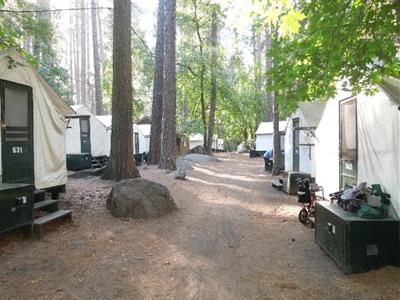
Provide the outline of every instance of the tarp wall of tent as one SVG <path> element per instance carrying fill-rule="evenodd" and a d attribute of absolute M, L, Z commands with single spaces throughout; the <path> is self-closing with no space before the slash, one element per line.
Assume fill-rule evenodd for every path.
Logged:
<path fill-rule="evenodd" d="M 78 118 L 74 118 L 69 120 L 68 126 L 66 132 L 66 153 L 69 154 L 80 154 L 81 152 L 81 144 L 80 125 L 80 121 Z"/>
<path fill-rule="evenodd" d="M 366 181 L 369 184 L 379 183 L 386 192 L 391 194 L 393 207 L 398 215 L 400 211 L 400 113 L 392 102 L 388 101 L 388 97 L 381 91 L 373 96 L 367 96 L 362 94 L 357 96 L 358 169 L 358 182 Z M 315 147 L 316 179 L 318 184 L 323 186 L 325 191 L 325 195 L 339 190 L 339 101 L 351 97 L 351 93 L 341 92 L 335 98 L 328 101 L 316 132 L 318 141 Z"/>
<path fill-rule="evenodd" d="M 302 103 L 299 105 L 299 109 L 288 118 L 285 135 L 285 171 L 293 171 L 293 119 L 298 118 L 299 120 L 299 127 L 317 127 L 320 121 L 326 102 L 311 102 L 309 103 Z M 299 149 L 299 172 L 309 173 L 316 177 L 315 162 L 315 146 L 300 146 Z M 299 130 L 299 144 L 313 144 L 315 145 L 316 141 L 313 133 L 315 133 L 315 129 L 311 129 L 309 130 Z"/>
<path fill-rule="evenodd" d="M 192 149 L 198 146 L 203 146 L 203 135 L 201 134 L 193 134 L 189 136 L 189 149 Z M 224 150 L 224 139 L 218 139 L 218 136 L 216 135 L 215 134 L 213 140 L 212 145 L 212 149 L 220 150 Z"/>
<path fill-rule="evenodd" d="M 141 153 L 145 152 L 147 153 L 149 152 L 150 142 L 150 137 L 151 125 L 149 124 L 139 124 L 137 125 L 139 130 L 143 136 L 143 142 L 141 146 L 140 144 L 141 150 L 140 154 Z"/>
<path fill-rule="evenodd" d="M 372 96 L 361 95 L 357 96 L 358 136 L 358 182 L 365 181 L 369 183 L 377 183 L 381 184 L 385 191 L 391 194 L 392 203 L 397 213 L 400 213 L 400 112 L 384 93 L 380 92 Z"/>
<path fill-rule="evenodd" d="M 328 100 L 326 104 L 319 124 L 315 132 L 316 136 L 315 151 L 315 168 L 316 182 L 324 188 L 325 195 L 339 190 L 339 101 L 349 97 L 353 94 L 349 92 L 338 90 L 337 96 L 333 99 Z"/>
<path fill-rule="evenodd" d="M 258 127 L 256 133 L 256 150 L 263 151 L 271 150 L 273 147 L 273 122 L 261 122 Z M 284 132 L 285 130 L 286 125 L 286 121 L 280 121 L 279 124 L 279 128 L 280 132 Z M 281 145 L 282 151 L 285 146 L 285 140 L 283 134 L 281 137 Z"/>
<path fill-rule="evenodd" d="M 139 153 L 136 153 L 135 148 L 135 138 L 133 138 L 134 153 L 136 154 L 140 154 L 146 152 L 146 154 L 149 150 L 149 137 L 148 135 L 150 130 L 150 125 L 146 124 L 142 124 L 140 125 L 134 124 L 133 126 L 133 130 L 134 134 L 138 132 L 139 144 Z"/>
<path fill-rule="evenodd" d="M 64 116 L 74 114 L 74 113 L 35 70 L 15 51 L 0 54 L 0 79 L 6 80 L 29 86 L 31 87 L 33 92 L 34 136 L 34 165 L 35 185 L 37 189 L 42 189 L 66 184 L 67 180 L 66 161 L 66 141 L 65 137 L 66 123 Z M 15 67 L 9 69 L 9 59 L 10 57 L 20 64 Z M 0 164 L 0 170 L 2 169 Z"/>

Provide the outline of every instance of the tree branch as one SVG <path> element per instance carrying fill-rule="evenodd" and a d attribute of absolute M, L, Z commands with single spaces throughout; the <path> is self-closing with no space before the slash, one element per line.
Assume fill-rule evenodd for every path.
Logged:
<path fill-rule="evenodd" d="M 154 60 L 155 55 L 154 54 L 149 47 L 145 41 L 131 25 L 131 29 L 134 34 L 140 41 L 144 46 L 146 50 L 152 59 Z M 197 77 L 198 75 L 193 71 L 192 67 L 178 62 L 177 61 L 176 65 L 182 67 L 187 68 L 190 73 L 194 76 Z"/>

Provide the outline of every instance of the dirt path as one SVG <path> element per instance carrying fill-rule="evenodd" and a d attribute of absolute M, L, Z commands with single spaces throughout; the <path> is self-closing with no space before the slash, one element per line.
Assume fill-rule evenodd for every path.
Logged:
<path fill-rule="evenodd" d="M 272 189 L 271 182 L 272 178 L 263 171 L 263 162 L 258 159 L 249 160 L 245 155 L 223 154 L 221 163 L 204 163 L 196 165 L 188 173 L 188 181 L 177 181 L 164 171 L 154 168 L 141 167 L 141 176 L 165 184 L 171 190 L 180 210 L 168 216 L 153 220 L 120 220 L 112 218 L 104 206 L 106 197 L 112 184 L 95 178 L 70 179 L 69 190 L 64 203 L 75 208 L 74 225 L 57 224 L 46 228 L 45 237 L 40 241 L 27 240 L 19 232 L 0 236 L 0 299 L 231 299 L 400 299 L 400 268 L 388 267 L 367 273 L 345 276 L 314 242 L 313 230 L 306 228 L 297 221 L 298 206 L 295 199 Z"/>

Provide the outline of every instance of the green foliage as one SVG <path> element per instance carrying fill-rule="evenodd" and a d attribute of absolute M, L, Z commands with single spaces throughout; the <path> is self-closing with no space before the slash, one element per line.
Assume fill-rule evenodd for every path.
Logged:
<path fill-rule="evenodd" d="M 139 80 L 134 78 L 134 84 L 138 84 L 140 88 L 134 90 L 133 101 L 132 100 L 133 110 L 133 119 L 136 120 L 140 119 L 142 117 L 145 110 L 147 94 L 148 89 L 150 89 L 151 83 L 145 84 Z M 111 113 L 112 93 L 112 76 L 113 72 L 112 67 L 112 60 L 107 60 L 104 64 L 104 70 L 102 78 L 103 102 L 103 108 L 106 113 Z M 135 75 L 137 72 L 135 69 Z"/>
<path fill-rule="evenodd" d="M 257 75 L 262 77 L 263 67 L 259 62 L 250 66 L 246 65 L 244 55 L 239 49 L 240 43 L 235 43 L 235 49 L 227 49 L 225 44 L 221 44 L 221 37 L 217 52 L 217 62 L 216 66 L 217 78 L 217 108 L 215 118 L 215 133 L 221 138 L 225 139 L 225 145 L 230 146 L 232 150 L 236 150 L 236 146 L 243 140 L 251 141 L 251 137 L 254 133 L 265 112 L 265 102 L 263 89 L 255 85 Z M 177 76 L 177 118 L 180 130 L 183 134 L 203 133 L 203 125 L 201 120 L 200 85 L 200 77 L 202 66 L 205 65 L 205 73 L 204 92 L 207 112 L 206 118 L 208 121 L 208 108 L 210 104 L 211 76 L 212 63 L 211 56 L 212 50 L 209 38 L 210 34 L 212 6 L 211 1 L 197 1 L 197 16 L 200 26 L 200 34 L 203 41 L 203 56 L 200 52 L 200 45 L 196 30 L 194 7 L 192 0 L 182 0 L 178 5 L 177 23 L 180 33 L 180 37 L 177 47 L 177 59 L 178 63 Z M 219 6 L 219 30 L 224 30 L 224 12 Z M 184 118 L 184 99 L 188 101 L 188 119 Z M 241 37 L 235 37 L 238 41 Z"/>
<path fill-rule="evenodd" d="M 297 13 L 305 16 L 304 21 L 291 12 L 294 10 L 282 10 L 273 24 L 276 29 L 274 37 L 273 49 L 269 53 L 274 61 L 274 66 L 270 74 L 269 89 L 278 94 L 278 100 L 284 110 L 289 111 L 295 110 L 299 102 L 326 99 L 335 95 L 337 82 L 341 81 L 344 87 L 357 93 L 363 90 L 372 91 L 375 84 L 379 83 L 382 77 L 387 76 L 399 77 L 400 69 L 400 61 L 397 55 L 399 48 L 398 39 L 400 31 L 400 2 L 385 0 L 365 1 L 337 0 L 333 1 L 315 0 L 312 1 L 298 1 Z M 292 35 L 282 34 L 281 26 L 294 22 L 300 26 L 298 32 L 292 30 Z M 290 23 L 283 18 L 291 18 Z"/>
<path fill-rule="evenodd" d="M 54 44 L 54 26 L 47 15 L 0 13 L 0 50 L 15 48 L 24 55 L 27 60 L 28 60 L 55 91 L 67 104 L 72 104 L 72 94 L 69 85 L 69 76 L 68 71 L 58 65 L 57 61 L 58 59 L 52 45 Z M 36 4 L 31 3 L 24 0 L 20 0 L 7 4 L 9 9 L 16 10 L 36 10 L 42 8 Z M 27 40 L 32 40 L 34 45 L 31 53 L 22 48 L 22 43 Z M 0 7 L 4 7 L 5 1 L 1 1 Z"/>

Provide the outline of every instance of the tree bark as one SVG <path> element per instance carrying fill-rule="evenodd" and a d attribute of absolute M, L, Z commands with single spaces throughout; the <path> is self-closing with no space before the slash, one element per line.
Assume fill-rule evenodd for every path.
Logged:
<path fill-rule="evenodd" d="M 80 66 L 80 53 L 79 49 L 80 41 L 80 37 L 79 14 L 75 12 L 74 33 L 74 63 L 75 85 L 75 93 L 76 101 L 77 105 L 82 103 L 81 94 L 81 87 Z M 75 8 L 78 9 L 79 7 L 77 0 L 75 3 Z"/>
<path fill-rule="evenodd" d="M 280 174 L 280 155 L 281 151 L 280 146 L 280 141 L 279 120 L 279 108 L 278 104 L 276 100 L 275 94 L 273 94 L 273 128 L 274 132 L 273 137 L 273 164 L 272 175 L 276 176 Z"/>
<path fill-rule="evenodd" d="M 266 71 L 265 69 L 266 75 L 266 88 L 265 86 L 266 92 L 266 111 L 264 119 L 267 123 L 273 121 L 274 109 L 274 97 L 272 93 L 267 90 L 267 88 L 269 84 L 268 72 L 271 70 L 272 66 L 272 58 L 268 55 L 268 51 L 271 49 L 272 45 L 272 38 L 271 31 L 270 27 L 267 26 L 265 29 L 265 33 L 266 55 Z"/>
<path fill-rule="evenodd" d="M 87 56 L 86 49 L 87 51 L 86 38 L 86 12 L 85 10 L 81 10 L 81 21 L 80 44 L 81 60 L 80 83 L 80 91 L 81 95 L 80 96 L 81 104 L 86 105 L 87 105 L 87 84 L 86 86 L 87 80 Z M 81 8 L 85 8 L 85 0 L 81 0 Z"/>
<path fill-rule="evenodd" d="M 194 10 L 194 20 L 196 28 L 196 32 L 199 42 L 199 47 L 200 55 L 202 62 L 201 61 L 200 82 L 200 96 L 201 110 L 203 130 L 203 148 L 207 148 L 208 135 L 207 132 L 206 109 L 205 101 L 204 96 L 204 86 L 206 67 L 204 62 L 203 51 L 203 40 L 201 36 L 200 30 L 200 26 L 197 13 L 197 0 L 193 0 Z"/>
<path fill-rule="evenodd" d="M 103 33 L 101 18 L 101 11 L 98 11 L 96 15 L 96 22 L 98 26 L 99 47 L 100 60 L 101 66 L 101 75 L 103 75 L 103 71 L 104 55 Z M 97 2 L 95 7 L 98 8 L 99 6 Z"/>
<path fill-rule="evenodd" d="M 163 114 L 163 130 L 160 168 L 172 170 L 176 169 L 176 0 L 165 0 L 165 17 L 164 46 L 164 70 L 165 74 L 164 85 Z"/>
<path fill-rule="evenodd" d="M 185 95 L 183 97 L 183 122 L 185 126 L 188 124 L 189 118 L 189 104 L 188 97 L 189 96 Z"/>
<path fill-rule="evenodd" d="M 107 179 L 114 179 L 118 181 L 123 179 L 140 177 L 133 155 L 133 125 L 132 118 L 133 114 L 132 101 L 133 96 L 132 81 L 132 66 L 131 43 L 131 5 L 130 0 L 114 0 L 113 33 L 113 78 L 112 101 L 112 120 L 111 149 L 110 158 L 107 166 L 103 174 L 102 178 Z"/>
<path fill-rule="evenodd" d="M 152 115 L 151 123 L 150 144 L 148 162 L 150 164 L 159 164 L 160 162 L 161 151 L 162 129 L 163 100 L 164 86 L 164 29 L 165 17 L 164 0 L 159 0 L 158 7 L 157 34 L 155 57 L 155 64 L 154 83 L 153 92 Z"/>
<path fill-rule="evenodd" d="M 217 53 L 217 44 L 218 40 L 217 33 L 217 12 L 214 4 L 212 12 L 211 37 L 212 54 L 211 61 L 211 87 L 210 104 L 208 134 L 208 140 L 206 149 L 207 153 L 212 154 L 213 139 L 214 133 L 215 117 L 217 97 L 217 80 L 216 75 Z"/>
<path fill-rule="evenodd" d="M 91 84 L 90 77 L 92 68 L 91 67 L 91 51 L 90 47 L 91 41 L 90 43 L 91 38 L 90 33 L 90 12 L 86 10 L 85 9 L 86 15 L 85 19 L 86 35 L 86 71 L 86 78 L 85 82 L 86 88 L 86 104 L 87 106 L 91 106 L 91 110 L 94 114 L 95 112 L 95 104 L 93 100 L 94 99 L 93 94 L 93 87 Z M 85 7 L 90 7 L 90 2 L 89 4 L 87 3 L 91 0 L 85 0 Z"/>
<path fill-rule="evenodd" d="M 71 10 L 69 13 L 69 23 L 70 21 L 69 28 L 69 54 L 67 57 L 69 60 L 69 69 L 70 89 L 73 95 L 74 89 L 75 91 L 74 72 L 74 53 L 74 36 L 73 17 Z M 71 3 L 70 4 L 69 8 L 71 9 L 72 8 Z"/>
<path fill-rule="evenodd" d="M 103 101 L 102 97 L 101 74 L 101 62 L 99 50 L 98 34 L 97 25 L 97 17 L 96 0 L 91 0 L 91 10 L 92 16 L 91 14 L 92 28 L 92 34 L 93 42 L 92 40 L 93 50 L 93 60 L 95 75 L 94 73 L 95 81 L 95 93 L 96 115 L 103 115 Z"/>

